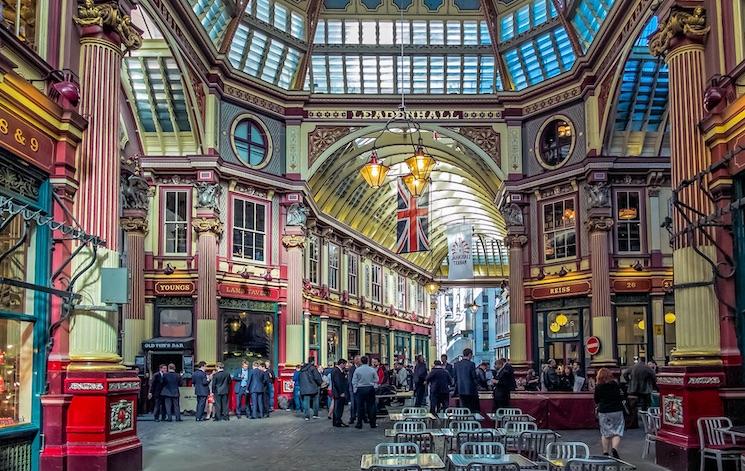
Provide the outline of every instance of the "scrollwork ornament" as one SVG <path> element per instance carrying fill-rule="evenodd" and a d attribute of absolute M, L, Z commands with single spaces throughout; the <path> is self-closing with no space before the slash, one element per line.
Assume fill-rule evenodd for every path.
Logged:
<path fill-rule="evenodd" d="M 138 49 L 142 46 L 142 35 L 133 27 L 130 16 L 122 13 L 116 2 L 112 2 L 96 5 L 93 0 L 84 0 L 83 4 L 78 6 L 78 16 L 74 18 L 75 23 L 82 27 L 91 26 L 98 26 L 102 28 L 107 28 L 117 33 L 126 51 Z"/>
<path fill-rule="evenodd" d="M 505 240 L 505 245 L 509 248 L 521 248 L 526 245 L 528 241 L 528 237 L 525 235 L 507 235 L 504 240 Z"/>
<path fill-rule="evenodd" d="M 305 241 L 305 237 L 301 235 L 290 234 L 282 236 L 282 243 L 284 247 L 289 248 L 304 248 Z"/>
<path fill-rule="evenodd" d="M 590 218 L 585 221 L 585 225 L 586 229 L 590 232 L 596 232 L 598 231 L 607 232 L 611 230 L 614 224 L 613 219 L 609 218 Z"/>
<path fill-rule="evenodd" d="M 705 10 L 701 7 L 697 7 L 691 12 L 683 10 L 676 10 L 671 13 L 667 21 L 660 24 L 658 31 L 649 39 L 649 50 L 652 55 L 657 56 L 664 56 L 670 51 L 671 47 L 676 39 L 684 38 L 697 43 L 703 43 L 710 29 L 706 24 Z"/>
<path fill-rule="evenodd" d="M 141 217 L 122 217 L 120 220 L 121 229 L 127 232 L 140 232 L 144 234 L 148 233 L 148 224 L 146 219 Z"/>
<path fill-rule="evenodd" d="M 213 218 L 197 217 L 192 220 L 192 226 L 197 233 L 200 234 L 206 232 L 211 232 L 218 236 L 221 236 L 223 232 L 223 225 L 221 221 L 217 218 Z"/>

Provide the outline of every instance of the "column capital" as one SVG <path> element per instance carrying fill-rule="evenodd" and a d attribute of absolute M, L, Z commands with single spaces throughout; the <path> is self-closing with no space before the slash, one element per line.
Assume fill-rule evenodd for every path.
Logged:
<path fill-rule="evenodd" d="M 282 243 L 285 248 L 304 248 L 305 241 L 306 237 L 302 235 L 292 234 L 287 234 L 282 236 Z"/>
<path fill-rule="evenodd" d="M 611 230 L 614 224 L 614 219 L 607 217 L 599 217 L 595 218 L 590 218 L 585 221 L 585 226 L 588 232 L 607 232 Z"/>
<path fill-rule="evenodd" d="M 120 218 L 121 229 L 127 232 L 138 232 L 143 234 L 147 234 L 148 230 L 148 223 L 146 217 L 134 216 L 125 216 Z"/>
<path fill-rule="evenodd" d="M 138 49 L 142 46 L 142 37 L 140 33 L 132 24 L 130 15 L 125 12 L 119 5 L 117 1 L 101 4 L 95 4 L 93 0 L 83 0 L 78 6 L 78 14 L 74 19 L 75 23 L 80 26 L 82 30 L 81 37 L 94 36 L 103 33 L 115 33 L 119 40 L 119 44 L 123 45 L 127 51 Z"/>
<path fill-rule="evenodd" d="M 221 221 L 217 218 L 207 217 L 199 217 L 192 219 L 192 226 L 197 233 L 200 234 L 210 232 L 214 234 L 218 237 L 222 235 L 223 231 L 223 225 Z"/>
<path fill-rule="evenodd" d="M 707 21 L 704 8 L 700 7 L 690 8 L 686 8 L 678 6 L 674 6 L 665 20 L 661 22 L 657 32 L 649 39 L 649 49 L 652 55 L 657 56 L 665 56 L 678 47 L 687 44 L 693 43 L 702 44 L 705 40 L 711 26 L 706 25 Z"/>
<path fill-rule="evenodd" d="M 508 234 L 504 239 L 506 245 L 510 248 L 521 248 L 526 245 L 528 241 L 528 237 L 525 235 Z"/>

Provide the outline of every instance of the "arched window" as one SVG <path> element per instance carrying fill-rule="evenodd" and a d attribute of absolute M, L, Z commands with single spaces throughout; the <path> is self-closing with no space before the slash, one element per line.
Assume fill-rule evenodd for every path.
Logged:
<path fill-rule="evenodd" d="M 265 160 L 267 156 L 267 137 L 263 127 L 252 119 L 248 118 L 240 120 L 235 127 L 233 135 L 233 140 L 235 151 L 242 162 L 249 166 L 254 167 L 260 166 Z"/>

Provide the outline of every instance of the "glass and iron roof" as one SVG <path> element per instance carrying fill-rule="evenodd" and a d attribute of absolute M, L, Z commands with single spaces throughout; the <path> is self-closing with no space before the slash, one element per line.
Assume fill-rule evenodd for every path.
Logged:
<path fill-rule="evenodd" d="M 570 70 L 578 57 L 588 51 L 615 4 L 616 0 L 578 0 L 568 9 L 565 1 L 539 0 L 498 3 L 494 27 L 490 29 L 488 16 L 479 0 L 324 0 L 315 27 L 307 21 L 306 2 L 296 3 L 284 0 L 249 0 L 244 12 L 234 11 L 236 3 L 229 0 L 181 0 L 188 2 L 202 27 L 217 49 L 226 50 L 229 62 L 236 70 L 284 90 L 305 90 L 315 94 L 492 94 L 535 86 Z M 228 28 L 233 18 L 238 18 L 238 27 Z"/>

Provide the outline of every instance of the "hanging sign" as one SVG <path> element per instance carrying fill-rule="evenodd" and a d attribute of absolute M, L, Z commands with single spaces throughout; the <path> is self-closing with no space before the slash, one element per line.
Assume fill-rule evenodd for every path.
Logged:
<path fill-rule="evenodd" d="M 470 226 L 463 224 L 448 227 L 447 232 L 449 269 L 448 272 L 448 280 L 469 279 L 473 277 L 472 238 L 472 231 Z"/>
<path fill-rule="evenodd" d="M 587 353 L 593 356 L 599 353 L 601 347 L 601 343 L 599 338 L 595 336 L 591 336 L 585 341 L 585 345 Z"/>
<path fill-rule="evenodd" d="M 649 292 L 652 288 L 652 284 L 651 279 L 645 278 L 647 279 L 622 279 L 613 281 L 613 292 Z"/>
<path fill-rule="evenodd" d="M 279 300 L 279 289 L 263 286 L 258 286 L 245 284 L 227 283 L 222 283 L 218 285 L 218 291 L 221 296 L 243 299 L 274 300 Z"/>
<path fill-rule="evenodd" d="M 180 280 L 175 280 L 173 281 L 159 281 L 154 283 L 154 291 L 156 295 L 183 296 L 192 295 L 195 290 L 195 286 L 192 281 Z"/>
<path fill-rule="evenodd" d="M 531 294 L 532 298 L 537 299 L 541 299 L 563 297 L 567 297 L 576 295 L 589 293 L 591 288 L 590 283 L 586 282 L 581 282 L 564 285 L 542 286 L 533 288 Z"/>

